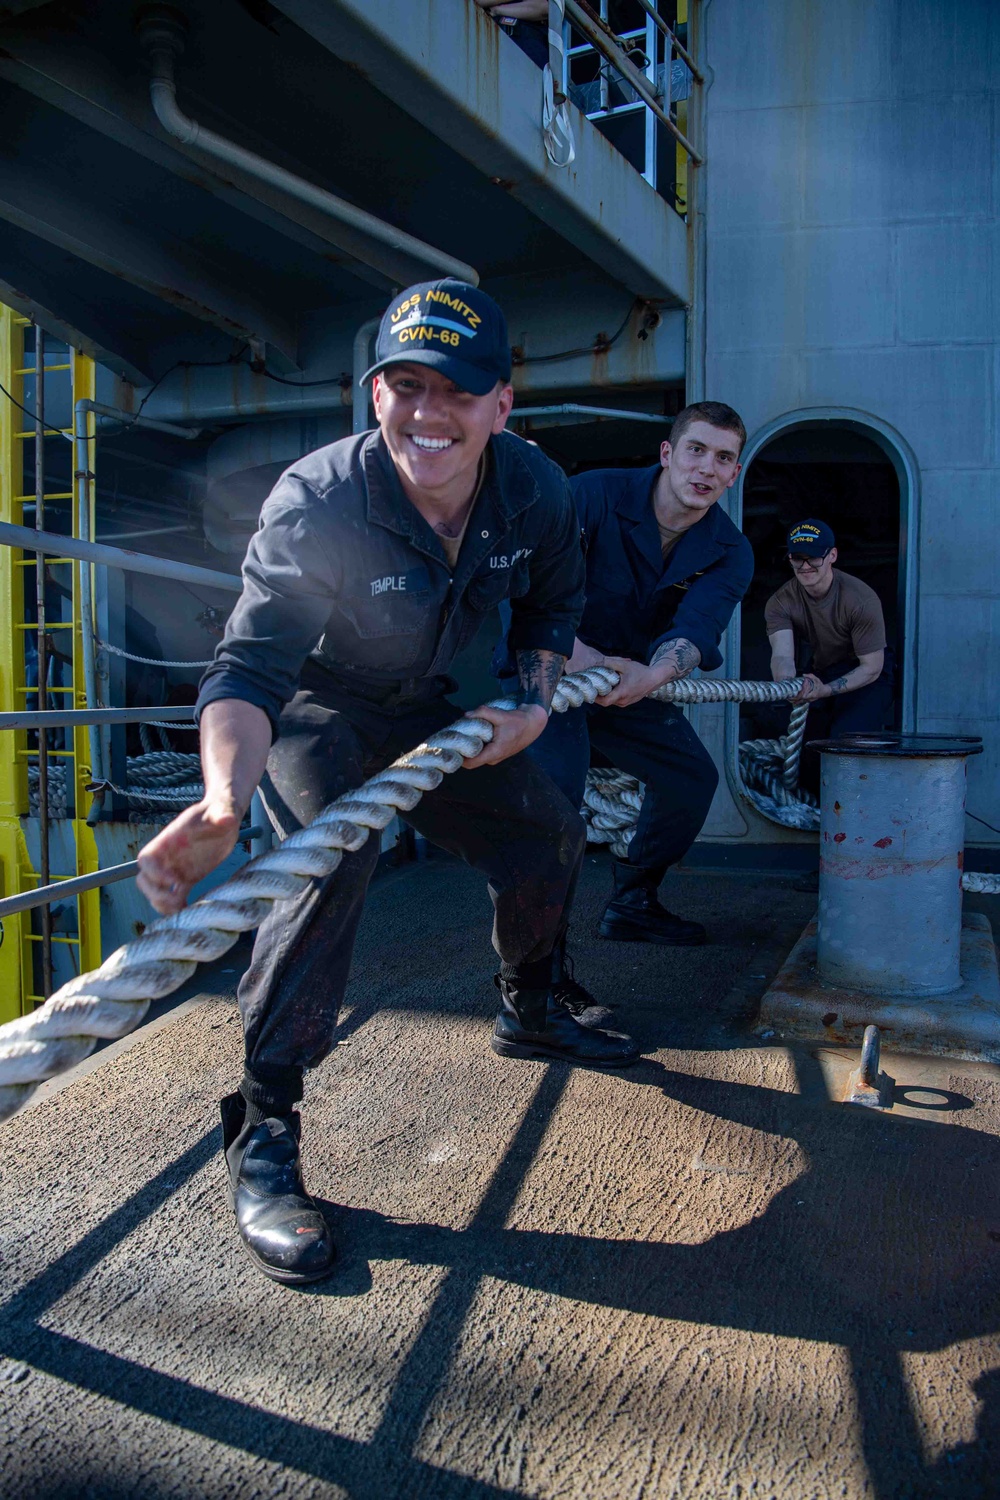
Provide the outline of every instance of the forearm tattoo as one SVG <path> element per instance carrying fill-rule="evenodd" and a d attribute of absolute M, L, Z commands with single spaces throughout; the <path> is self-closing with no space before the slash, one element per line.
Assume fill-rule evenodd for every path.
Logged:
<path fill-rule="evenodd" d="M 517 697 L 520 706 L 537 704 L 549 711 L 554 691 L 564 671 L 566 657 L 557 653 L 540 649 L 518 651 L 516 655 L 520 684 L 520 688 Z"/>
<path fill-rule="evenodd" d="M 700 664 L 701 654 L 698 648 L 685 638 L 679 638 L 664 643 L 655 652 L 650 665 L 655 666 L 670 664 L 674 669 L 676 677 L 684 677 Z"/>
<path fill-rule="evenodd" d="M 830 690 L 832 694 L 841 694 L 851 690 L 852 685 L 847 674 L 836 679 L 829 684 Z"/>

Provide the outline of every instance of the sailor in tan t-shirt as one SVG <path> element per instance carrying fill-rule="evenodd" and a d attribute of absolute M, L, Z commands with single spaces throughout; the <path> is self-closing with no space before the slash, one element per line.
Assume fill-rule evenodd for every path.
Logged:
<path fill-rule="evenodd" d="M 860 580 L 833 567 L 838 557 L 834 533 L 825 522 L 810 519 L 790 528 L 787 539 L 788 555 L 795 576 L 770 597 L 765 607 L 765 623 L 771 647 L 771 674 L 776 682 L 796 676 L 797 646 L 806 642 L 812 657 L 801 694 L 791 702 L 823 703 L 822 724 L 814 725 L 810 714 L 810 733 L 828 735 L 874 731 L 884 728 L 892 710 L 892 671 L 886 660 L 886 638 L 883 612 L 877 593 Z"/>

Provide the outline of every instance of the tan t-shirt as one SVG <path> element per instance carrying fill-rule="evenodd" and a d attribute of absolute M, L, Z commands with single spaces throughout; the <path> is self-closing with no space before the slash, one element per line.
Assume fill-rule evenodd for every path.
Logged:
<path fill-rule="evenodd" d="M 438 527 L 434 527 L 435 534 L 444 552 L 452 574 L 456 569 L 460 551 L 476 501 L 482 489 L 488 469 L 488 449 L 481 458 L 478 470 L 476 486 L 460 530 L 456 535 L 452 536 L 445 533 Z"/>
<path fill-rule="evenodd" d="M 471 507 L 457 536 L 452 537 L 435 528 L 435 533 L 448 561 L 450 569 L 454 573 L 463 541 L 471 518 Z"/>
<path fill-rule="evenodd" d="M 661 552 L 664 562 L 666 561 L 678 541 L 683 534 L 682 530 L 674 530 L 663 525 L 657 516 L 657 525 L 660 537 Z"/>
<path fill-rule="evenodd" d="M 813 652 L 813 671 L 820 673 L 832 666 L 886 648 L 886 637 L 882 606 L 875 591 L 860 580 L 835 568 L 831 588 L 821 600 L 810 597 L 794 577 L 769 597 L 765 609 L 766 630 L 769 636 L 781 630 L 792 629 L 797 641 L 808 640 Z"/>

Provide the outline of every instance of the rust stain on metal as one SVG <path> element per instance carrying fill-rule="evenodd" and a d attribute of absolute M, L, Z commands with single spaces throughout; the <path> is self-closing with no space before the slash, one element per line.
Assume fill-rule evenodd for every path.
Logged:
<path fill-rule="evenodd" d="M 599 334 L 593 350 L 590 375 L 591 384 L 600 387 L 609 385 L 608 356 L 608 344 L 606 336 Z"/>
<path fill-rule="evenodd" d="M 884 837 L 874 842 L 874 847 L 880 849 L 886 848 L 893 843 L 893 839 L 888 836 L 884 836 Z"/>
<path fill-rule="evenodd" d="M 844 832 L 841 831 L 835 834 L 833 840 L 835 843 L 839 844 L 845 841 L 847 836 Z"/>

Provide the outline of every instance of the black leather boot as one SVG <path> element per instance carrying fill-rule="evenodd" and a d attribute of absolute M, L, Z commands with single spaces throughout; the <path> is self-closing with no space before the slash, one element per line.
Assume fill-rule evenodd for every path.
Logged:
<path fill-rule="evenodd" d="M 508 1057 L 560 1060 L 586 1066 L 615 1067 L 628 1066 L 640 1057 L 639 1048 L 631 1038 L 623 1034 L 582 1024 L 554 998 L 551 987 L 527 989 L 510 980 L 497 975 L 494 980 L 501 995 L 501 1009 L 497 1016 L 491 1044 L 494 1051 Z"/>
<path fill-rule="evenodd" d="M 585 1026 L 606 1027 L 613 1019 L 614 1006 L 600 1003 L 575 977 L 574 964 L 566 949 L 566 938 L 565 933 L 554 949 L 552 955 L 552 996 L 558 1003 Z"/>
<path fill-rule="evenodd" d="M 617 861 L 613 866 L 614 894 L 605 911 L 599 927 L 599 935 L 603 938 L 620 941 L 649 942 L 663 945 L 684 946 L 703 945 L 707 940 L 707 932 L 701 924 L 683 919 L 671 913 L 659 903 L 657 891 L 664 870 L 648 870 Z"/>
<path fill-rule="evenodd" d="M 229 1175 L 229 1197 L 243 1245 L 253 1262 L 266 1276 L 286 1284 L 307 1284 L 329 1276 L 337 1258 L 329 1226 L 318 1206 L 305 1192 L 299 1162 L 300 1117 L 297 1112 L 267 1119 L 255 1125 L 245 1125 L 246 1103 L 239 1091 L 221 1100 L 224 1148 Z"/>

